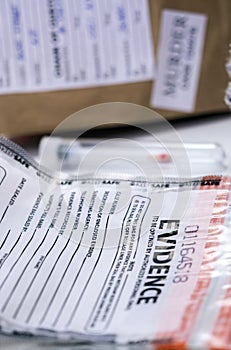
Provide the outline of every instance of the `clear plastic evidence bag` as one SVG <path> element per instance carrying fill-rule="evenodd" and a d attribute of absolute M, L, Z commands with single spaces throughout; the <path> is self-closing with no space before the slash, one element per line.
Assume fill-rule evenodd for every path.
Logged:
<path fill-rule="evenodd" d="M 3 333 L 17 333 L 57 337 L 65 340 L 127 343 L 147 341 L 152 349 L 230 349 L 231 287 L 231 242 L 229 201 L 230 197 L 231 178 L 227 176 L 207 176 L 185 179 L 146 180 L 122 177 L 83 177 L 61 178 L 41 167 L 20 148 L 8 140 L 0 138 L 0 325 Z"/>
<path fill-rule="evenodd" d="M 185 171 L 190 165 L 190 176 L 198 176 L 206 174 L 210 174 L 225 173 L 227 166 L 227 161 L 225 152 L 219 144 L 213 143 L 189 143 L 165 142 L 163 143 L 150 141 L 146 138 L 133 140 L 116 139 L 116 138 L 108 140 L 102 139 L 88 139 L 84 138 L 76 140 L 71 138 L 67 138 L 54 136 L 43 136 L 40 141 L 38 151 L 39 158 L 43 164 L 51 169 L 68 173 L 85 172 L 91 173 L 100 167 L 100 171 L 113 172 L 126 172 L 134 175 L 139 173 L 139 169 L 133 163 L 140 165 L 141 170 L 145 170 L 146 177 L 153 177 L 153 172 L 166 176 L 172 176 L 175 172 L 175 161 L 179 160 L 181 164 L 180 172 L 185 176 L 189 174 Z M 110 158 L 114 161 L 107 162 Z M 154 170 L 153 163 L 157 166 Z"/>

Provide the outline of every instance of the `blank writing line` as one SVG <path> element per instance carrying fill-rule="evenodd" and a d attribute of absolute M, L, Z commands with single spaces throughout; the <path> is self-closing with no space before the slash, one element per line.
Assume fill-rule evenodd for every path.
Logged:
<path fill-rule="evenodd" d="M 9 228 L 8 232 L 5 237 L 3 242 L 2 243 L 0 247 L 0 251 L 1 250 L 6 242 L 11 231 Z"/>
<path fill-rule="evenodd" d="M 72 262 L 78 251 L 80 247 L 83 235 L 83 233 L 80 241 L 77 247 L 72 255 L 70 260 L 69 261 L 67 266 L 64 271 L 60 280 L 57 286 L 55 291 L 52 296 L 50 300 L 50 302 L 47 307 L 41 319 L 40 320 L 39 324 L 42 324 L 44 321 L 52 305 L 59 290 L 61 285 L 63 282 L 65 276 L 69 269 Z"/>
<path fill-rule="evenodd" d="M 40 269 L 46 258 L 46 255 L 45 258 L 40 265 L 31 281 L 24 294 L 13 316 L 13 318 L 16 318 L 25 300 L 27 295 L 33 284 L 37 276 Z M 36 249 L 31 257 L 28 261 L 28 262 L 18 280 L 19 281 L 23 275 L 25 271 L 41 247 L 45 241 L 48 235 L 49 229 L 48 229 L 43 239 Z M 14 291 L 16 288 L 16 284 L 13 289 Z"/>
<path fill-rule="evenodd" d="M 9 208 L 9 204 L 5 209 L 0 220 L 0 224 L 1 223 L 6 214 L 6 213 Z"/>
<path fill-rule="evenodd" d="M 101 249 L 94 266 L 88 279 L 84 287 L 83 288 L 82 292 L 78 300 L 70 317 L 68 323 L 67 321 L 66 327 L 68 327 L 71 323 L 75 315 L 82 298 L 93 275 L 97 266 L 103 251 L 106 238 L 107 231 L 109 219 L 109 215 L 107 218 L 105 229 L 104 236 Z"/>
<path fill-rule="evenodd" d="M 43 292 L 43 288 L 44 289 L 47 282 L 47 279 L 37 298 L 36 299 L 34 304 L 26 320 L 26 323 L 29 323 L 32 316 L 38 303 L 41 296 Z M 46 256 L 47 257 L 50 253 L 54 247 L 58 240 L 59 236 L 57 236 L 53 244 L 49 250 Z"/>

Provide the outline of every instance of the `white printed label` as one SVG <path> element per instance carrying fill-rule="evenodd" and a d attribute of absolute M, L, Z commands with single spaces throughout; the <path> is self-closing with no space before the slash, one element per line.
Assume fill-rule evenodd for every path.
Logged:
<path fill-rule="evenodd" d="M 158 65 L 157 78 L 152 92 L 151 101 L 151 105 L 158 108 L 188 112 L 193 112 L 195 105 L 201 62 L 205 35 L 206 23 L 207 19 L 205 15 L 169 10 L 163 10 L 160 34 L 160 41 L 158 53 Z"/>
<path fill-rule="evenodd" d="M 0 93 L 19 93 L 37 91 L 78 88 L 119 83 L 127 83 L 136 81 L 153 79 L 154 61 L 150 21 L 147 0 L 129 1 L 113 0 L 83 0 L 79 1 L 73 0 L 38 0 L 10 1 L 2 0 L 0 6 L 0 49 L 1 53 L 0 66 Z"/>

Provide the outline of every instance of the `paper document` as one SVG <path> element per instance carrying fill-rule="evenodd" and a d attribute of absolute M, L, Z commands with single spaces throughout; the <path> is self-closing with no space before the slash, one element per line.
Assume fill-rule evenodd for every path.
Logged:
<path fill-rule="evenodd" d="M 0 68 L 0 93 L 20 93 L 37 91 L 78 88 L 153 79 L 154 69 L 154 58 L 148 4 L 147 0 L 124 1 L 118 0 L 83 0 L 79 1 L 73 0 L 39 0 L 9 1 L 3 0 L 0 4 L 0 49 L 1 53 Z"/>

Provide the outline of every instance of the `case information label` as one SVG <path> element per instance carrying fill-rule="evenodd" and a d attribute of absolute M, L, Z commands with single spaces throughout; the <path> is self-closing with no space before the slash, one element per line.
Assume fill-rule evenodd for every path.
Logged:
<path fill-rule="evenodd" d="M 158 52 L 158 65 L 157 78 L 152 92 L 151 101 L 151 106 L 159 108 L 187 112 L 191 112 L 194 110 L 197 92 L 204 42 L 206 25 L 207 19 L 205 15 L 171 10 L 163 10 L 160 32 L 160 40 Z"/>

